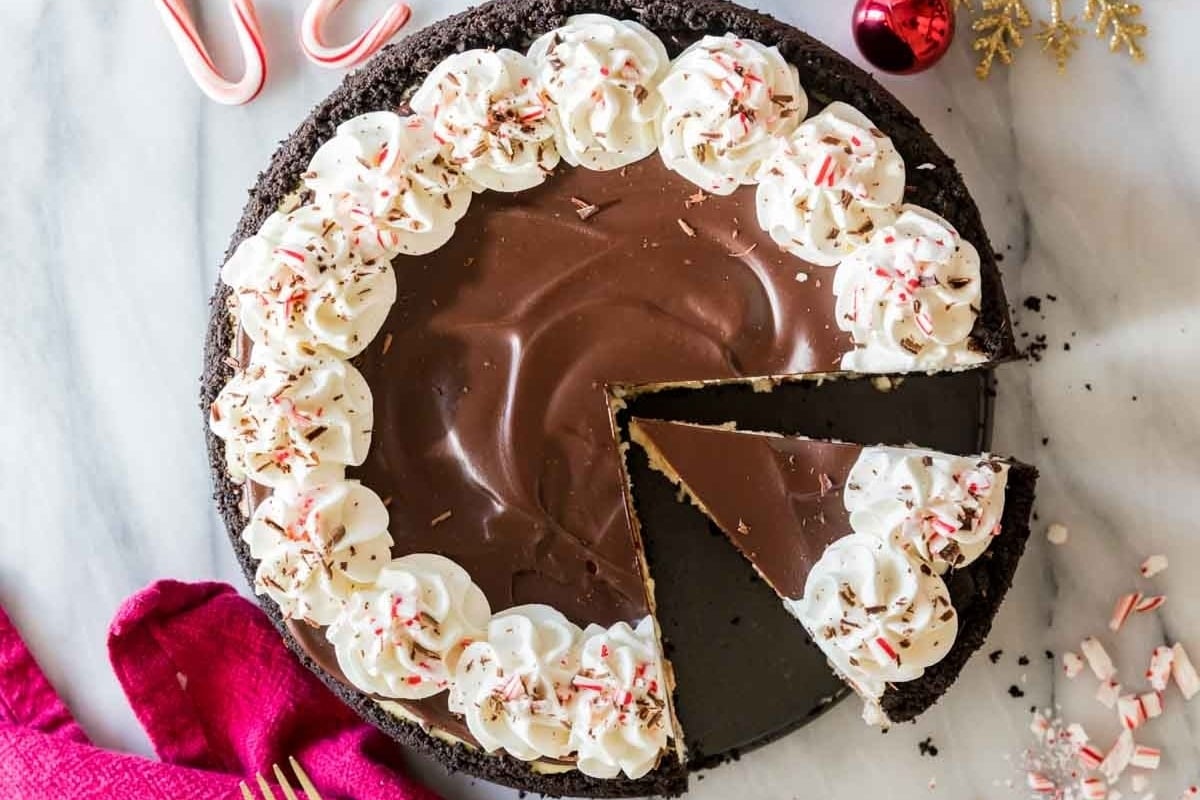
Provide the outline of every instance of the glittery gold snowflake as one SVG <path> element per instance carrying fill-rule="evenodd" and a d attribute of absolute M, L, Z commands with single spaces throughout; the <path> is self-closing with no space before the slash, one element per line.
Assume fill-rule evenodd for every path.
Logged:
<path fill-rule="evenodd" d="M 1135 20 L 1141 13 L 1141 8 L 1138 4 L 1113 0 L 1087 0 L 1084 15 L 1086 19 L 1095 21 L 1095 31 L 1098 38 L 1109 35 L 1109 51 L 1116 52 L 1123 47 L 1134 61 L 1144 61 L 1145 54 L 1139 40 L 1147 34 L 1147 26 Z"/>
<path fill-rule="evenodd" d="M 973 43 L 973 49 L 982 53 L 976 72 L 979 79 L 985 79 L 990 75 L 993 62 L 997 59 L 1006 66 L 1012 64 L 1014 51 L 1024 45 L 1022 29 L 1030 27 L 1032 23 L 1030 14 L 1023 0 L 982 0 L 982 15 L 972 22 L 972 30 L 979 34 Z"/>
<path fill-rule="evenodd" d="M 988 78 L 997 59 L 1003 65 L 1011 65 L 1018 49 L 1024 45 L 1024 30 L 1033 25 L 1033 19 L 1025 0 L 982 0 L 978 12 L 971 0 L 954 0 L 955 8 L 965 8 L 973 18 L 970 26 L 977 35 L 973 42 L 973 50 L 982 53 L 975 72 L 980 79 Z M 1094 25 L 1096 36 L 1102 39 L 1107 37 L 1111 52 L 1125 51 L 1134 61 L 1142 61 L 1145 57 L 1142 40 L 1148 33 L 1147 26 L 1139 20 L 1142 10 L 1139 4 L 1122 0 L 1080 0 L 1084 18 Z M 1064 13 L 1064 0 L 1048 0 L 1048 19 L 1040 18 L 1035 36 L 1044 51 L 1054 58 L 1060 72 L 1064 72 L 1068 62 L 1078 47 L 1083 31 L 1076 23 L 1076 18 Z"/>
<path fill-rule="evenodd" d="M 1078 47 L 1078 39 L 1082 31 L 1075 23 L 1075 17 L 1065 18 L 1062 9 L 1062 0 L 1051 0 L 1050 11 L 1050 19 L 1039 23 L 1040 28 L 1035 37 L 1042 43 L 1042 50 L 1052 55 L 1056 61 L 1059 72 L 1064 72 L 1069 58 Z"/>

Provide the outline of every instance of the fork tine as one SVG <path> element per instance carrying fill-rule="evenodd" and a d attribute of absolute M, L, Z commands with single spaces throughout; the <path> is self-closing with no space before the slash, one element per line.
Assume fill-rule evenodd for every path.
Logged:
<path fill-rule="evenodd" d="M 269 785 L 261 773 L 256 775 L 258 786 L 263 796 L 263 800 L 277 800 Z"/>
<path fill-rule="evenodd" d="M 278 764 L 274 764 L 273 769 L 276 780 L 280 788 L 283 792 L 286 800 L 298 800 L 286 775 Z"/>
<path fill-rule="evenodd" d="M 243 800 L 256 800 L 253 794 L 248 786 L 244 780 L 240 784 L 241 793 L 242 793 Z"/>
<path fill-rule="evenodd" d="M 324 800 L 321 796 L 306 773 L 294 757 L 289 757 L 289 763 L 299 783 L 301 788 L 306 794 L 309 800 Z"/>

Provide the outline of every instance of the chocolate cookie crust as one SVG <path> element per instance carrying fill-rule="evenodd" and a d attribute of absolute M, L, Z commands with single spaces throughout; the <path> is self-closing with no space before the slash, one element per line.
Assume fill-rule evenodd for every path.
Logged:
<path fill-rule="evenodd" d="M 634 3 L 617 0 L 508 0 L 488 4 L 450 18 L 387 48 L 325 99 L 283 144 L 253 188 L 226 257 L 268 217 L 297 186 L 311 156 L 342 121 L 366 112 L 399 108 L 428 71 L 451 53 L 474 47 L 509 47 L 523 51 L 538 34 L 564 23 L 569 15 L 590 12 L 637 20 L 660 36 L 673 56 L 701 35 L 731 32 L 779 47 L 785 58 L 799 69 L 801 80 L 815 107 L 837 99 L 853 104 L 886 129 L 908 164 L 933 163 L 936 170 L 910 171 L 906 199 L 943 215 L 980 251 L 984 303 L 973 335 L 994 360 L 1012 357 L 1014 346 L 998 271 L 976 208 L 950 159 L 937 146 L 912 115 L 870 77 L 831 50 L 796 29 L 721 0 Z M 262 603 L 288 644 L 333 690 L 367 719 L 400 741 L 431 752 L 450 769 L 472 773 L 493 781 L 548 794 L 607 796 L 680 793 L 687 786 L 684 770 L 667 757 L 656 771 L 637 781 L 622 779 L 598 781 L 576 772 L 543 774 L 512 758 L 492 756 L 430 736 L 418 726 L 387 713 L 373 701 L 322 672 L 286 630 L 277 608 L 269 602 Z M 227 306 L 228 288 L 219 285 L 212 301 L 212 318 L 207 337 L 201 399 L 205 411 L 234 370 L 229 357 L 235 332 Z M 243 569 L 252 581 L 254 564 L 239 535 L 246 522 L 241 506 L 241 489 L 226 477 L 221 442 L 208 433 L 208 445 L 216 486 L 216 501 Z"/>

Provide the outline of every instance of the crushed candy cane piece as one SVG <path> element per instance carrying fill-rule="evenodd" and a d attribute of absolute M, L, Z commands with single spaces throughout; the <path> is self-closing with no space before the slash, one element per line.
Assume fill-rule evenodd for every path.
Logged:
<path fill-rule="evenodd" d="M 1104 758 L 1104 754 L 1092 744 L 1086 744 L 1080 748 L 1078 756 L 1080 764 L 1087 770 L 1093 770 L 1098 769 Z"/>
<path fill-rule="evenodd" d="M 1034 711 L 1030 725 L 1030 729 L 1033 734 L 1040 738 L 1044 738 L 1053 731 L 1050 721 L 1039 711 Z"/>
<path fill-rule="evenodd" d="M 1095 695 L 1095 699 L 1107 708 L 1111 709 L 1115 707 L 1121 692 L 1122 687 L 1120 683 L 1112 679 L 1108 679 L 1099 685 Z"/>
<path fill-rule="evenodd" d="M 1149 613 L 1154 611 L 1163 606 L 1167 599 L 1167 595 L 1154 595 L 1147 596 L 1140 600 L 1134 608 L 1134 611 L 1138 613 Z"/>
<path fill-rule="evenodd" d="M 1171 670 L 1172 677 L 1186 700 L 1190 700 L 1200 689 L 1200 676 L 1198 676 L 1189 656 L 1180 643 L 1175 643 L 1172 648 L 1173 656 Z"/>
<path fill-rule="evenodd" d="M 1185 800 L 1199 796 L 1200 796 L 1200 787 L 1193 785 L 1187 788 L 1181 796 L 1181 800 Z"/>
<path fill-rule="evenodd" d="M 1157 554 L 1150 556 L 1144 560 L 1140 566 L 1139 570 L 1142 576 L 1147 578 L 1152 577 L 1167 569 L 1168 565 L 1168 560 L 1165 555 Z"/>
<path fill-rule="evenodd" d="M 1174 651 L 1168 646 L 1157 646 L 1152 653 L 1149 667 L 1144 675 L 1154 689 L 1161 692 L 1165 690 L 1172 671 L 1172 666 L 1174 659 Z"/>
<path fill-rule="evenodd" d="M 1109 629 L 1114 632 L 1119 631 L 1122 627 L 1130 614 L 1133 610 L 1142 600 L 1142 595 L 1140 591 L 1120 596 L 1116 604 L 1111 618 L 1109 624 Z"/>
<path fill-rule="evenodd" d="M 1120 735 L 1097 769 L 1112 783 L 1117 782 L 1129 764 L 1134 752 L 1135 747 L 1131 731 L 1125 730 Z"/>
<path fill-rule="evenodd" d="M 1080 780 L 1080 796 L 1086 800 L 1107 800 L 1108 794 L 1108 787 L 1106 781 L 1102 778 L 1093 776 Z"/>
<path fill-rule="evenodd" d="M 1064 673 L 1068 679 L 1073 679 L 1079 675 L 1084 666 L 1084 661 L 1078 654 L 1069 651 L 1063 654 L 1062 659 Z"/>
<path fill-rule="evenodd" d="M 1117 671 L 1113 662 L 1102 644 L 1095 637 L 1088 637 L 1081 642 L 1081 648 L 1084 657 L 1095 676 L 1102 681 L 1107 681 L 1114 677 Z"/>
<path fill-rule="evenodd" d="M 1151 770 L 1158 769 L 1161 759 L 1161 750 L 1153 747 L 1138 745 L 1135 748 L 1129 764 L 1134 767 Z"/>
<path fill-rule="evenodd" d="M 1054 782 L 1044 775 L 1034 772 L 1029 772 L 1027 775 L 1027 782 L 1030 789 L 1036 793 L 1041 794 L 1056 794 L 1058 790 Z"/>
<path fill-rule="evenodd" d="M 1163 696 L 1160 691 L 1156 691 L 1141 694 L 1138 699 L 1142 710 L 1143 715 L 1146 720 L 1157 718 L 1162 715 L 1164 709 Z"/>
<path fill-rule="evenodd" d="M 1119 697 L 1117 701 L 1118 716 L 1124 729 L 1132 731 L 1140 727 L 1145 720 L 1142 708 L 1137 695 L 1127 694 Z"/>
<path fill-rule="evenodd" d="M 1085 745 L 1089 740 L 1088 735 L 1082 725 L 1078 723 L 1072 723 L 1065 729 L 1064 738 L 1069 742 L 1078 745 Z"/>
<path fill-rule="evenodd" d="M 1047 528 L 1046 537 L 1051 544 L 1058 545 L 1063 545 L 1068 541 L 1069 535 L 1069 531 L 1067 527 L 1059 523 L 1054 523 Z"/>

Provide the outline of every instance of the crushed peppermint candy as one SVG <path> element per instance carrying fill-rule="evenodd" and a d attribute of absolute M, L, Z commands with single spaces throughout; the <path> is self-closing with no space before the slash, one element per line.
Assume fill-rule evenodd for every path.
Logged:
<path fill-rule="evenodd" d="M 1161 750 L 1153 747 L 1138 745 L 1135 748 L 1130 760 L 1130 765 L 1141 769 L 1154 770 L 1158 769 L 1161 759 Z"/>
<path fill-rule="evenodd" d="M 1081 642 L 1082 653 L 1093 673 L 1100 681 L 1107 681 L 1114 677 L 1117 671 L 1113 662 L 1102 644 L 1094 637 L 1088 637 Z"/>
<path fill-rule="evenodd" d="M 1144 560 L 1140 566 L 1140 572 L 1143 577 L 1152 577 L 1167 569 L 1168 565 L 1168 560 L 1165 555 L 1158 554 L 1150 556 Z"/>
<path fill-rule="evenodd" d="M 1124 694 L 1117 699 L 1117 709 L 1119 718 L 1123 728 L 1130 731 L 1135 730 L 1141 726 L 1146 720 L 1139 696 L 1132 694 Z"/>
<path fill-rule="evenodd" d="M 1103 778 L 1094 776 L 1082 779 L 1080 782 L 1080 791 L 1081 797 L 1085 800 L 1107 800 L 1108 796 L 1108 787 L 1107 783 Z"/>
<path fill-rule="evenodd" d="M 1069 535 L 1069 531 L 1067 527 L 1060 523 L 1054 523 L 1049 526 L 1046 533 L 1047 540 L 1052 544 L 1057 545 L 1063 545 L 1068 541 Z"/>
<path fill-rule="evenodd" d="M 1175 643 L 1172 648 L 1173 656 L 1171 670 L 1172 678 L 1184 696 L 1185 700 L 1190 700 L 1200 689 L 1200 680 L 1192 663 L 1189 656 L 1180 643 Z"/>
<path fill-rule="evenodd" d="M 1161 692 L 1155 691 L 1141 694 L 1138 698 L 1142 713 L 1145 720 L 1154 719 L 1162 715 L 1164 709 L 1163 696 Z"/>
<path fill-rule="evenodd" d="M 1098 687 L 1095 696 L 1096 700 L 1107 708 L 1111 709 L 1115 707 L 1121 692 L 1122 687 L 1120 683 L 1113 679 L 1109 679 L 1102 682 Z"/>
<path fill-rule="evenodd" d="M 1134 611 L 1138 613 L 1151 613 L 1164 605 L 1167 599 L 1167 595 L 1153 595 L 1144 597 L 1134 606 Z"/>
<path fill-rule="evenodd" d="M 1152 653 L 1149 666 L 1144 675 L 1155 690 L 1161 692 L 1165 690 L 1171 675 L 1174 658 L 1174 652 L 1172 648 L 1165 646 L 1157 646 Z"/>
<path fill-rule="evenodd" d="M 1068 651 L 1063 654 L 1062 659 L 1064 673 L 1068 679 L 1073 679 L 1078 676 L 1085 666 L 1085 662 L 1078 654 Z"/>
<path fill-rule="evenodd" d="M 1141 602 L 1143 597 L 1140 592 L 1134 592 L 1129 594 L 1123 595 L 1118 599 L 1109 622 L 1109 629 L 1114 632 L 1118 632 L 1123 626 L 1125 622 L 1136 606 Z"/>
<path fill-rule="evenodd" d="M 1133 756 L 1135 745 L 1130 731 L 1124 730 L 1107 754 L 1098 769 L 1111 783 L 1115 783 L 1128 767 Z"/>

